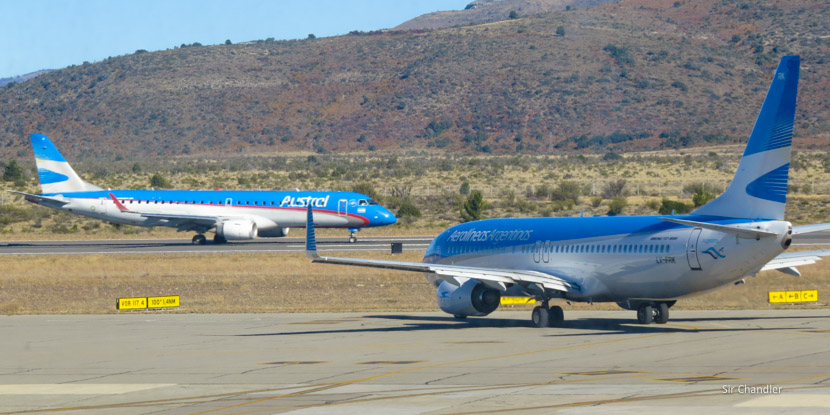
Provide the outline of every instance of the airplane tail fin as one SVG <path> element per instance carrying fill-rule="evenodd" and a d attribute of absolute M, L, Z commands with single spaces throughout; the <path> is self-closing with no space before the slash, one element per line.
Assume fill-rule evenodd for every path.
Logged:
<path fill-rule="evenodd" d="M 717 198 L 693 212 L 694 214 L 738 218 L 784 220 L 790 157 L 799 72 L 800 57 L 796 55 L 782 57 L 775 73 L 734 178 L 725 192 Z"/>
<path fill-rule="evenodd" d="M 102 190 L 102 189 L 82 180 L 73 169 L 46 135 L 40 134 L 33 134 L 30 136 L 43 194 L 88 191 Z"/>

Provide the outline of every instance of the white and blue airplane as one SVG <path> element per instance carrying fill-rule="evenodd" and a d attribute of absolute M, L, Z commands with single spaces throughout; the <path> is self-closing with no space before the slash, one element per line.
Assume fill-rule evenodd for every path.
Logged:
<path fill-rule="evenodd" d="M 306 223 L 306 207 L 312 208 L 319 227 L 346 228 L 351 232 L 350 242 L 356 242 L 356 233 L 362 228 L 395 224 L 396 216 L 369 197 L 360 193 L 337 191 L 257 191 L 195 190 L 105 190 L 82 180 L 46 135 L 32 133 L 31 140 L 42 190 L 41 194 L 14 192 L 23 195 L 27 201 L 52 208 L 114 223 L 148 227 L 161 226 L 176 228 L 180 231 L 197 231 L 192 240 L 194 244 L 206 244 L 205 232 L 214 231 L 214 243 L 224 243 L 230 240 L 246 240 L 261 237 L 282 237 L 287 235 L 291 227 L 304 227 Z"/>
<path fill-rule="evenodd" d="M 542 303 L 532 311 L 532 322 L 539 327 L 563 325 L 564 316 L 561 306 L 548 306 L 551 299 L 584 302 L 615 302 L 624 309 L 636 310 L 639 324 L 667 323 L 670 307 L 680 298 L 736 283 L 761 271 L 774 269 L 799 277 L 798 266 L 811 264 L 830 254 L 830 250 L 785 253 L 795 235 L 830 229 L 830 224 L 795 226 L 784 220 L 790 155 L 800 61 L 799 56 L 786 56 L 780 61 L 732 183 L 722 195 L 688 215 L 612 217 L 514 218 L 480 220 L 451 227 L 436 237 L 426 251 L 422 263 L 327 257 L 317 254 L 313 225 L 317 218 L 308 214 L 306 254 L 313 262 L 383 268 L 424 273 L 437 290 L 438 305 L 442 310 L 459 318 L 488 315 L 497 309 L 502 295 L 531 297 Z"/>

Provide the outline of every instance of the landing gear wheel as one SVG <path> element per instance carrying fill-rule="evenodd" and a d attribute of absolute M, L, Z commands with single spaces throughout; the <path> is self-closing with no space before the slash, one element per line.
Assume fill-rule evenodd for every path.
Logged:
<path fill-rule="evenodd" d="M 652 306 L 648 304 L 643 304 L 638 308 L 637 314 L 638 322 L 645 325 L 650 324 L 654 321 L 654 310 Z"/>
<path fill-rule="evenodd" d="M 463 320 L 467 318 L 467 316 L 465 315 L 455 314 L 453 317 L 458 320 Z"/>
<path fill-rule="evenodd" d="M 549 327 L 549 310 L 545 307 L 538 306 L 533 309 L 532 314 L 532 321 L 535 326 L 540 328 Z"/>
<path fill-rule="evenodd" d="M 206 238 L 203 234 L 198 234 L 194 236 L 193 235 L 192 242 L 194 245 L 204 245 L 206 242 Z"/>
<path fill-rule="evenodd" d="M 215 234 L 213 238 L 214 243 L 219 244 L 223 244 L 227 243 L 227 239 L 222 236 Z"/>
<path fill-rule="evenodd" d="M 355 243 L 357 240 L 358 239 L 354 236 L 350 236 L 349 241 L 349 243 Z"/>
<path fill-rule="evenodd" d="M 564 327 L 564 312 L 560 306 L 554 306 L 549 309 L 548 313 L 549 317 L 549 327 Z"/>
<path fill-rule="evenodd" d="M 656 317 L 655 315 L 654 322 L 657 324 L 666 324 L 669 319 L 669 307 L 667 303 L 662 302 L 657 304 L 655 311 Z"/>

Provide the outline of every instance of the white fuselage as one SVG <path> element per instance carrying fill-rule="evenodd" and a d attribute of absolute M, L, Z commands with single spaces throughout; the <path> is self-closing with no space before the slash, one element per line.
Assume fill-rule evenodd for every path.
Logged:
<path fill-rule="evenodd" d="M 558 218 L 532 219 L 523 224 L 521 219 L 482 221 L 477 223 L 472 238 L 462 225 L 450 229 L 437 237 L 427 252 L 425 262 L 500 269 L 518 269 L 539 271 L 578 283 L 581 287 L 581 294 L 562 294 L 566 298 L 578 301 L 623 301 L 631 299 L 669 300 L 709 290 L 735 282 L 749 275 L 753 275 L 785 249 L 782 243 L 791 227 L 789 222 L 781 221 L 752 222 L 752 228 L 777 233 L 777 237 L 749 238 L 712 230 L 668 224 L 657 219 L 650 221 L 645 217 L 620 217 L 616 218 Z M 633 232 L 602 235 L 602 226 L 610 221 L 633 222 Z M 582 221 L 578 234 L 595 233 L 574 239 L 563 232 L 557 232 L 558 223 L 572 222 L 561 228 L 570 228 L 578 220 Z M 526 240 L 497 240 L 500 232 L 513 232 L 520 239 L 526 236 Z M 506 294 L 527 295 L 523 287 L 513 286 Z M 439 282 L 435 276 L 428 276 L 435 283 Z"/>

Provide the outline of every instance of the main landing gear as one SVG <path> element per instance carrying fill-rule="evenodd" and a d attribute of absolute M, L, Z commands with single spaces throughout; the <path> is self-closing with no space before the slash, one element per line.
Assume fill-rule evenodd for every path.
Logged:
<path fill-rule="evenodd" d="M 669 319 L 669 307 L 675 303 L 673 302 L 669 303 L 663 302 L 657 302 L 655 303 L 644 303 L 639 306 L 637 310 L 637 319 L 640 324 L 650 324 L 654 323 L 659 324 L 666 324 Z"/>
<path fill-rule="evenodd" d="M 197 245 L 205 245 L 207 240 L 206 236 L 203 234 L 198 234 L 193 236 L 192 240 L 192 244 Z M 212 241 L 216 244 L 224 244 L 228 242 L 226 238 L 217 234 L 215 234 Z"/>
<path fill-rule="evenodd" d="M 543 300 L 541 305 L 534 308 L 532 312 L 532 322 L 537 327 L 563 327 L 564 323 L 564 313 L 562 308 L 558 306 L 549 307 L 549 303 L 548 300 Z"/>

